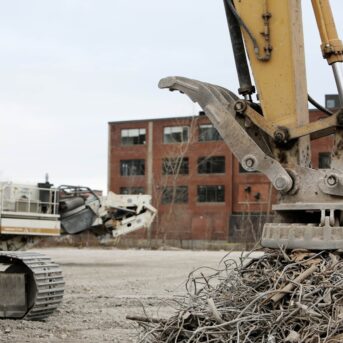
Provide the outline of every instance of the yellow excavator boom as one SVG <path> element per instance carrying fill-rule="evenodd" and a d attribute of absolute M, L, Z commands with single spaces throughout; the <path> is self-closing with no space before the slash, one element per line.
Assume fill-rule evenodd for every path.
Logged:
<path fill-rule="evenodd" d="M 238 92 L 241 97 L 222 87 L 182 77 L 170 77 L 161 80 L 159 86 L 184 93 L 201 106 L 235 156 L 247 171 L 258 171 L 265 174 L 278 192 L 278 201 L 273 207 L 275 214 L 274 222 L 265 224 L 262 237 L 262 246 L 276 248 L 282 245 L 289 249 L 300 248 L 326 250 L 343 248 L 343 109 L 332 112 L 322 107 L 308 95 L 306 76 L 301 0 L 224 0 L 225 9 L 240 87 Z M 343 57 L 342 43 L 338 37 L 329 0 L 312 0 L 313 7 L 322 41 L 321 47 L 323 56 L 332 66 L 340 99 L 343 105 L 343 80 L 340 67 Z M 331 169 L 312 169 L 311 164 L 310 140 L 333 134 L 335 136 Z M 322 110 L 329 117 L 315 122 L 309 122 L 308 100 Z M 257 101 L 252 98 L 257 90 Z M 252 75 L 256 85 L 252 84 Z"/>

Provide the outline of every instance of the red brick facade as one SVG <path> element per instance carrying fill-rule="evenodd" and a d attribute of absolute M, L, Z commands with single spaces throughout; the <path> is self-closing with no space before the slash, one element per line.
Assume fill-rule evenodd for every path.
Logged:
<path fill-rule="evenodd" d="M 252 223 L 250 215 L 255 214 L 254 226 L 259 225 L 259 216 L 266 215 L 275 196 L 266 177 L 258 173 L 241 173 L 239 167 L 239 163 L 222 140 L 210 141 L 199 141 L 199 125 L 210 123 L 206 115 L 197 117 L 158 119 L 141 121 L 113 122 L 109 123 L 109 190 L 120 193 L 122 187 L 139 187 L 146 193 L 153 194 L 153 205 L 158 208 L 159 214 L 154 226 L 151 238 L 167 240 L 213 240 L 234 241 L 239 240 L 238 234 L 251 241 L 257 238 L 250 236 L 256 234 L 255 229 L 241 233 L 242 228 L 236 225 L 232 218 L 245 219 Z M 225 173 L 216 173 L 200 174 L 198 168 L 200 157 L 220 156 L 225 158 Z M 162 167 L 166 160 L 180 156 L 188 158 L 188 175 L 163 175 Z M 188 201 L 181 203 L 163 204 L 162 197 L 163 190 L 170 185 L 174 189 L 178 186 L 188 186 Z M 189 126 L 189 142 L 166 144 L 163 138 L 165 127 L 178 127 Z M 212 186 L 224 187 L 226 197 L 217 202 L 199 202 L 198 186 Z M 121 139 L 122 129 L 145 129 L 146 137 L 145 144 L 129 145 L 123 145 Z M 144 175 L 121 176 L 121 161 L 144 160 L 145 167 Z M 317 169 L 319 161 L 319 153 L 331 151 L 332 141 L 331 136 L 317 140 L 312 143 L 313 166 Z M 317 111 L 311 111 L 311 120 L 317 119 L 324 115 Z M 130 237 L 144 238 L 147 233 L 139 232 Z"/>

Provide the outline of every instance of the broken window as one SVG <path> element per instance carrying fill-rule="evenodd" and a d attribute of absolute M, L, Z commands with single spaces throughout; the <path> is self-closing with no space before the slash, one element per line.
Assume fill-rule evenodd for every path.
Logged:
<path fill-rule="evenodd" d="M 225 187 L 222 185 L 201 185 L 197 187 L 198 202 L 225 202 Z"/>
<path fill-rule="evenodd" d="M 222 140 L 222 139 L 219 133 L 215 127 L 211 124 L 204 124 L 199 126 L 199 141 L 215 141 Z"/>
<path fill-rule="evenodd" d="M 174 204 L 187 203 L 188 201 L 188 187 L 186 186 L 179 186 L 171 187 L 173 186 L 168 186 L 163 189 L 162 194 L 162 204 L 169 204 L 176 203 Z"/>
<path fill-rule="evenodd" d="M 223 156 L 213 156 L 211 157 L 202 157 L 198 159 L 198 173 L 201 174 L 221 173 L 225 173 L 225 157 Z"/>
<path fill-rule="evenodd" d="M 322 152 L 320 153 L 319 154 L 319 169 L 330 169 L 331 167 L 331 153 L 327 152 Z"/>
<path fill-rule="evenodd" d="M 121 176 L 130 176 L 141 175 L 145 175 L 145 161 L 140 159 L 136 159 L 132 160 L 121 160 L 120 163 L 120 172 Z"/>
<path fill-rule="evenodd" d="M 186 158 L 167 158 L 163 159 L 162 164 L 162 171 L 163 175 L 187 175 L 189 172 L 189 161 L 188 157 L 184 157 Z"/>
<path fill-rule="evenodd" d="M 189 136 L 189 127 L 187 126 L 175 126 L 173 127 L 164 127 L 164 129 L 163 142 L 168 144 L 173 143 L 181 143 L 188 142 Z"/>
<path fill-rule="evenodd" d="M 142 128 L 138 128 L 140 129 L 125 129 L 121 130 L 121 144 L 124 145 L 141 145 L 146 144 L 146 129 Z"/>

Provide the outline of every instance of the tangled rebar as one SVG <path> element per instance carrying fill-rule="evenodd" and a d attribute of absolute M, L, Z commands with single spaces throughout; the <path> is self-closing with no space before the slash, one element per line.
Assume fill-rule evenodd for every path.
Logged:
<path fill-rule="evenodd" d="M 343 253 L 335 252 L 312 252 L 299 250 L 288 253 L 282 250 L 267 250 L 262 256 L 254 258 L 250 255 L 242 256 L 239 260 L 228 257 L 223 263 L 223 268 L 209 275 L 199 270 L 191 273 L 186 284 L 188 294 L 181 300 L 177 298 L 177 311 L 170 319 L 132 318 L 141 326 L 139 343 L 177 342 L 184 343 L 209 342 L 213 343 L 226 342 L 242 343 L 261 342 L 270 343 L 285 342 L 330 343 L 343 342 Z"/>

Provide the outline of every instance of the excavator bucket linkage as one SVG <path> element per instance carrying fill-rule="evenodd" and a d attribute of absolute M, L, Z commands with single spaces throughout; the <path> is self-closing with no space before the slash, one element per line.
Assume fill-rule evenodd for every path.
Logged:
<path fill-rule="evenodd" d="M 279 193 L 279 203 L 273 206 L 275 213 L 275 222 L 265 224 L 262 237 L 262 246 L 270 248 L 277 248 L 282 246 L 288 249 L 301 248 L 315 250 L 322 250 L 343 249 L 343 174 L 337 170 L 318 170 L 293 164 L 292 168 L 285 168 L 275 157 L 275 143 L 265 132 L 245 115 L 248 109 L 254 111 L 250 106 L 249 102 L 241 100 L 232 92 L 222 87 L 182 77 L 168 77 L 160 81 L 159 87 L 186 94 L 193 101 L 199 104 L 243 167 L 249 171 L 258 171 L 265 174 Z"/>

